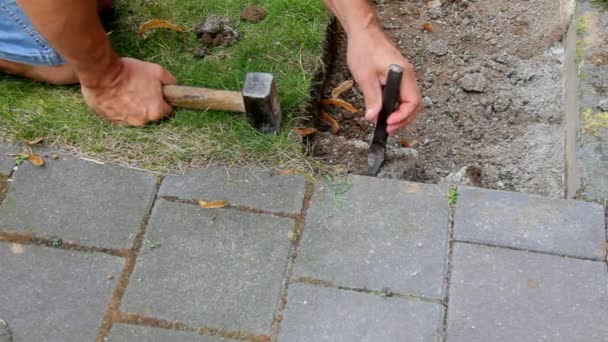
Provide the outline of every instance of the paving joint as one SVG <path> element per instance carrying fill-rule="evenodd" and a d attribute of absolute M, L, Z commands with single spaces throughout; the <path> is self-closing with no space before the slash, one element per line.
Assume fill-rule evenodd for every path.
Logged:
<path fill-rule="evenodd" d="M 92 246 L 85 246 L 74 242 L 62 240 L 58 238 L 51 238 L 39 237 L 34 234 L 23 234 L 7 232 L 0 232 L 0 243 L 13 243 L 23 245 L 30 245 L 81 252 L 92 253 L 102 253 L 124 258 L 128 256 L 129 251 L 125 249 L 116 249 Z"/>
<path fill-rule="evenodd" d="M 300 218 L 301 214 L 293 214 L 281 212 L 277 212 L 264 210 L 245 206 L 236 205 L 232 205 L 228 203 L 226 206 L 216 209 L 227 210 L 234 210 L 247 213 L 277 217 L 294 219 L 296 220 Z M 158 199 L 163 199 L 169 202 L 182 204 L 186 204 L 191 205 L 200 206 L 197 200 L 187 199 L 183 199 L 173 196 L 163 196 Z"/>
<path fill-rule="evenodd" d="M 444 342 L 447 341 L 448 310 L 449 300 L 449 294 L 450 284 L 453 266 L 453 259 L 454 233 L 455 213 L 457 204 L 451 204 L 450 207 L 449 228 L 448 247 L 446 274 L 444 282 L 445 290 L 445 296 L 442 302 L 444 308 L 443 317 L 443 326 L 442 337 Z"/>
<path fill-rule="evenodd" d="M 159 328 L 168 330 L 190 332 L 206 336 L 213 336 L 253 342 L 266 342 L 270 340 L 269 336 L 261 335 L 256 335 L 251 333 L 240 331 L 231 331 L 203 326 L 196 328 L 178 321 L 171 321 L 125 312 L 117 312 L 115 323 L 120 323 L 124 324 L 137 325 L 147 327 Z"/>
<path fill-rule="evenodd" d="M 114 291 L 98 332 L 96 340 L 98 342 L 104 342 L 114 322 L 119 311 L 120 304 L 129 282 L 130 277 L 133 272 L 139 253 L 143 244 L 144 236 L 148 226 L 151 215 L 157 201 L 157 194 L 163 179 L 161 175 L 157 179 L 154 197 L 148 209 L 136 234 L 132 245 L 126 257 L 125 266 Z"/>
<path fill-rule="evenodd" d="M 8 176 L 0 175 L 0 204 L 1 206 L 9 190 L 9 186 L 10 186 L 12 179 L 13 174 L 14 176 L 14 171 L 11 171 L 11 172 Z"/>
<path fill-rule="evenodd" d="M 307 277 L 301 277 L 293 280 L 293 282 L 328 288 L 356 292 L 369 294 L 387 298 L 397 298 L 409 300 L 415 300 L 443 305 L 443 299 L 437 299 L 415 294 L 406 294 L 393 292 L 389 289 L 376 290 L 361 288 L 356 288 L 339 285 L 334 284 L 328 281 Z"/>
<path fill-rule="evenodd" d="M 306 183 L 305 191 L 300 214 L 296 217 L 296 221 L 294 235 L 288 256 L 285 279 L 284 278 L 280 295 L 280 300 L 278 309 L 272 324 L 273 334 L 271 338 L 271 342 L 277 342 L 280 331 L 280 327 L 283 317 L 283 312 L 287 304 L 287 297 L 289 285 L 293 274 L 294 267 L 306 221 L 306 217 L 311 204 L 312 199 L 314 192 L 314 184 L 310 182 Z"/>
<path fill-rule="evenodd" d="M 588 257 L 576 256 L 568 255 L 555 252 L 545 251 L 530 249 L 508 246 L 500 245 L 492 243 L 454 239 L 453 241 L 455 242 L 473 245 L 476 245 L 509 250 L 524 252 L 547 255 L 556 256 L 564 258 L 575 259 L 589 261 L 596 261 L 605 262 L 607 257 L 599 258 Z"/>

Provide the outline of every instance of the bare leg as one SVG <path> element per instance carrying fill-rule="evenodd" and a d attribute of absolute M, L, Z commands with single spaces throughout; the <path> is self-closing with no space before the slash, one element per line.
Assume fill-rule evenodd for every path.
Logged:
<path fill-rule="evenodd" d="M 0 73 L 4 73 L 27 78 L 38 81 L 48 83 L 55 85 L 68 85 L 78 83 L 78 79 L 73 69 L 70 65 L 52 66 L 43 66 L 23 64 L 0 59 Z M 110 11 L 113 5 L 113 0 L 98 0 L 98 8 L 100 13 Z"/>
<path fill-rule="evenodd" d="M 23 77 L 42 82 L 49 83 L 55 85 L 66 85 L 78 83 L 78 79 L 73 69 L 70 65 L 52 66 L 43 66 L 22 64 L 0 59 L 0 72 Z"/>

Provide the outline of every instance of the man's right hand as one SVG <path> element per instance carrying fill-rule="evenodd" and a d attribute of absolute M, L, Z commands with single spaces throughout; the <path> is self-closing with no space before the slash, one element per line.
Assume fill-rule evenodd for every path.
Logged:
<path fill-rule="evenodd" d="M 165 101 L 162 90 L 162 85 L 172 85 L 177 83 L 175 77 L 165 69 L 159 65 L 130 58 L 120 58 L 105 79 L 98 82 L 93 86 L 82 85 L 82 93 L 86 102 L 99 116 L 116 124 L 134 126 L 143 126 L 150 122 L 161 120 L 172 112 L 171 106 Z"/>

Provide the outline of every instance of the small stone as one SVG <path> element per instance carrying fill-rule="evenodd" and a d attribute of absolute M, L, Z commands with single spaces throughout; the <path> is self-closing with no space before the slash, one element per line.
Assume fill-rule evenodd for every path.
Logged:
<path fill-rule="evenodd" d="M 51 157 L 54 161 L 55 160 L 59 159 L 59 156 L 58 155 L 53 153 L 52 155 L 51 153 Z"/>
<path fill-rule="evenodd" d="M 468 74 L 461 78 L 459 82 L 460 86 L 466 91 L 471 92 L 484 92 L 486 85 L 486 80 L 484 76 L 480 73 L 475 73 L 471 74 Z"/>
<path fill-rule="evenodd" d="M 111 274 L 107 276 L 106 278 L 107 280 L 111 280 L 115 277 Z"/>
<path fill-rule="evenodd" d="M 437 56 L 443 56 L 447 54 L 448 52 L 448 46 L 446 42 L 442 40 L 432 41 L 427 47 L 427 50 L 431 53 Z"/>
<path fill-rule="evenodd" d="M 442 2 L 439 0 L 432 0 L 427 3 L 427 7 L 430 8 L 438 8 L 442 6 Z"/>
<path fill-rule="evenodd" d="M 602 99 L 604 100 L 600 100 L 598 104 L 598 108 L 603 111 L 608 111 L 608 99 Z"/>
<path fill-rule="evenodd" d="M 222 27 L 223 22 L 221 18 L 215 15 L 211 15 L 206 18 L 205 22 L 204 22 L 195 28 L 195 33 L 201 35 L 205 33 L 214 34 L 216 34 L 220 32 Z"/>
<path fill-rule="evenodd" d="M 366 142 L 362 140 L 351 140 L 346 143 L 358 150 L 366 150 L 369 148 L 369 144 Z"/>
<path fill-rule="evenodd" d="M 294 231 L 290 231 L 288 234 L 288 239 L 293 242 L 295 242 L 297 239 L 297 237 Z"/>
<path fill-rule="evenodd" d="M 267 12 L 263 9 L 257 6 L 253 5 L 246 7 L 241 14 L 241 19 L 245 21 L 253 23 L 257 23 L 261 21 L 267 16 Z"/>
<path fill-rule="evenodd" d="M 433 102 L 430 97 L 426 96 L 423 99 L 423 104 L 425 108 L 431 108 L 433 106 Z"/>
<path fill-rule="evenodd" d="M 193 55 L 196 57 L 200 58 L 204 58 L 207 54 L 207 49 L 203 47 L 198 47 L 193 50 Z"/>
<path fill-rule="evenodd" d="M 508 96 L 507 94 L 501 93 L 503 94 L 499 94 L 496 100 L 493 105 L 493 108 L 496 113 L 499 113 L 504 112 L 508 110 L 511 104 L 511 100 Z"/>
<path fill-rule="evenodd" d="M 458 185 L 462 185 L 474 187 L 481 187 L 482 183 L 482 171 L 479 167 L 470 165 L 464 167 L 456 173 L 451 173 L 446 177 L 439 182 L 439 185 L 443 188 L 447 188 Z"/>

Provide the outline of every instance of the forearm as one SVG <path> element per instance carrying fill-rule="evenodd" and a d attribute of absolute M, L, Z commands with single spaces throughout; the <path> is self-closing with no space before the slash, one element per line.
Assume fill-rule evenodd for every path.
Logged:
<path fill-rule="evenodd" d="M 16 0 L 41 35 L 73 66 L 82 84 L 94 87 L 103 79 L 108 79 L 119 72 L 120 64 L 97 14 L 97 0 Z"/>
<path fill-rule="evenodd" d="M 346 31 L 347 35 L 351 36 L 361 31 L 369 29 L 375 29 L 380 27 L 374 9 L 368 0 L 325 0 L 325 4 L 337 18 Z"/>

